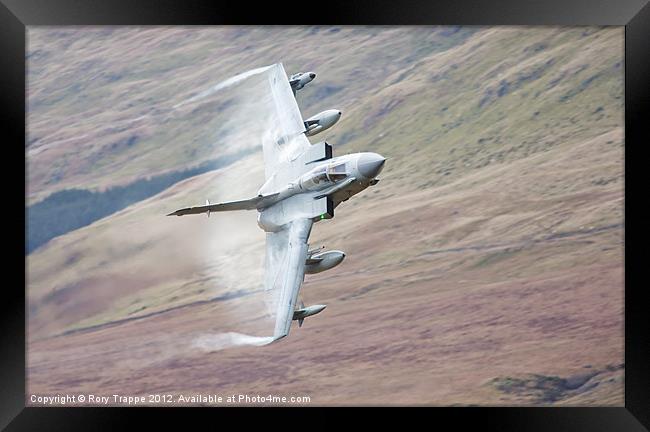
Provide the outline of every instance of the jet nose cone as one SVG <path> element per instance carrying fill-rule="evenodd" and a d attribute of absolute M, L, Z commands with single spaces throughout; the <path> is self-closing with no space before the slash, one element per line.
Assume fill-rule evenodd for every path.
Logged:
<path fill-rule="evenodd" d="M 380 173 L 383 168 L 386 159 L 382 156 L 378 154 L 374 153 L 366 153 L 361 155 L 358 161 L 358 169 L 361 175 L 368 179 L 374 178 Z"/>

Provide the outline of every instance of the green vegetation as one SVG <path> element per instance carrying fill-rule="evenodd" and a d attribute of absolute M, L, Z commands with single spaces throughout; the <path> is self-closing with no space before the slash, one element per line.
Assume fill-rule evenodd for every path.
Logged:
<path fill-rule="evenodd" d="M 490 384 L 500 391 L 507 394 L 532 398 L 533 402 L 543 404 L 552 403 L 575 396 L 575 395 L 595 388 L 598 384 L 598 380 L 591 380 L 601 374 L 605 374 L 619 370 L 607 368 L 603 370 L 594 370 L 574 375 L 564 378 L 557 376 L 549 376 L 538 374 L 531 374 L 523 378 L 509 377 L 497 377 L 490 381 Z M 622 364 L 620 370 L 624 368 Z"/>
<path fill-rule="evenodd" d="M 522 249 L 516 248 L 507 248 L 500 251 L 488 253 L 483 256 L 480 260 L 473 265 L 474 268 L 487 266 L 501 261 L 509 258 L 513 256 Z"/>
<path fill-rule="evenodd" d="M 53 238 L 79 228 L 86 226 L 99 219 L 114 213 L 132 204 L 154 195 L 182 180 L 205 172 L 223 167 L 245 156 L 249 152 L 244 152 L 219 158 L 199 165 L 194 168 L 172 172 L 138 180 L 124 186 L 113 187 L 103 191 L 93 191 L 78 189 L 68 189 L 54 193 L 43 200 L 28 207 L 27 211 L 28 227 L 27 231 L 26 254 L 30 253 Z"/>
<path fill-rule="evenodd" d="M 505 393 L 512 394 L 516 394 L 534 397 L 537 403 L 545 403 L 554 402 L 567 396 L 566 395 L 565 380 L 556 376 L 533 375 L 532 378 L 524 379 L 508 377 L 502 378 L 496 378 L 491 382 L 497 389 Z"/>

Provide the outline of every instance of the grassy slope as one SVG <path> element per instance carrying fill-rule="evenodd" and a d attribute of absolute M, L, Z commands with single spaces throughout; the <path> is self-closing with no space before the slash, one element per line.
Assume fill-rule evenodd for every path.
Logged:
<path fill-rule="evenodd" d="M 27 153 L 29 159 L 28 182 L 30 199 L 37 200 L 54 191 L 70 187 L 93 188 L 125 183 L 138 177 L 196 164 L 223 150 L 224 143 L 216 140 L 213 134 L 219 119 L 211 109 L 188 113 L 176 111 L 174 106 L 215 83 L 252 68 L 283 61 L 288 72 L 304 69 L 319 70 L 321 92 L 330 90 L 331 95 L 317 94 L 303 101 L 315 111 L 335 106 L 350 106 L 370 91 L 381 86 L 385 77 L 429 52 L 443 49 L 466 37 L 473 30 L 463 30 L 453 33 L 448 29 L 370 29 L 348 27 L 336 32 L 315 28 L 284 28 L 260 29 L 241 27 L 231 27 L 224 29 L 207 28 L 189 29 L 178 28 L 156 29 L 125 28 L 84 30 L 35 28 L 28 34 L 29 134 Z"/>
<path fill-rule="evenodd" d="M 293 360 L 303 365 L 284 383 L 282 370 L 252 375 L 238 360 L 253 353 L 253 365 L 286 363 L 287 343 L 253 351 L 244 349 L 211 354 L 166 352 L 158 362 L 135 365 L 142 378 L 128 381 L 135 392 L 147 388 L 147 375 L 171 364 L 192 365 L 191 377 L 182 385 L 172 371 L 154 381 L 158 388 L 172 390 L 273 388 L 279 392 L 312 389 L 322 403 L 385 403 L 390 400 L 412 403 L 533 403 L 540 400 L 539 391 L 505 391 L 497 383 L 531 375 L 572 377 L 588 365 L 615 375 L 589 391 L 563 393 L 555 403 L 622 403 L 621 375 L 606 368 L 622 362 L 622 29 L 510 28 L 474 29 L 473 36 L 428 34 L 426 28 L 371 30 L 345 28 L 338 33 L 309 34 L 312 29 L 281 29 L 276 36 L 304 40 L 284 64 L 318 71 L 317 81 L 298 95 L 304 114 L 335 106 L 345 111 L 342 119 L 327 137 L 337 153 L 373 149 L 390 158 L 380 184 L 339 207 L 335 221 L 316 225 L 311 242 L 347 251 L 347 261 L 332 272 L 307 278 L 304 297 L 331 305 L 329 309 L 291 337 Z M 74 344 L 91 344 L 95 350 L 123 358 L 110 347 L 117 339 L 148 356 L 165 345 L 165 337 L 189 339 L 198 332 L 251 325 L 245 298 L 196 304 L 255 285 L 259 274 L 238 275 L 230 270 L 234 265 L 252 269 L 263 257 L 261 236 L 254 224 L 254 215 L 220 215 L 218 220 L 159 217 L 169 209 L 216 195 L 244 187 L 243 197 L 253 193 L 257 184 L 237 182 L 255 163 L 249 159 L 224 172 L 209 173 L 188 180 L 155 197 L 54 241 L 28 258 L 30 311 L 29 336 L 34 341 L 63 331 L 190 305 L 186 308 L 100 331 L 103 336 L 83 332 L 33 343 L 30 358 L 31 389 L 57 391 L 72 379 L 59 365 L 75 358 Z M 180 148 L 169 149 L 152 138 L 123 151 L 116 149 L 88 175 L 70 170 L 59 183 L 30 188 L 34 196 L 64 185 L 105 183 L 142 171 L 141 161 L 165 168 L 194 162 Z M 265 48 L 249 42 L 268 38 L 255 29 L 248 37 L 231 28 L 221 49 L 227 53 L 239 38 L 267 56 L 258 66 L 283 57 L 275 39 Z M 139 85 L 137 90 L 174 96 L 176 103 L 194 93 L 175 79 L 158 86 Z M 212 83 L 208 67 L 179 63 L 178 81 Z M 182 52 L 211 57 L 209 37 L 198 32 Z M 81 147 L 51 146 L 52 152 L 78 150 L 81 166 L 103 146 L 96 141 Z M 181 44 L 178 34 L 168 39 L 149 30 L 122 40 L 151 39 L 151 44 Z M 123 368 L 109 366 L 100 379 L 107 387 L 123 384 Z M 231 52 L 218 68 L 233 71 L 252 53 Z M 329 59 L 306 48 L 317 41 L 339 53 Z M 81 129 L 116 114 L 108 109 L 78 123 Z M 329 85 L 343 88 L 319 101 L 318 91 Z M 145 333 L 152 341 L 152 348 L 134 348 Z M 136 156 L 151 145 L 159 147 L 149 159 Z M 49 117 L 74 105 L 51 104 Z M 206 373 L 214 377 L 213 388 L 200 383 Z M 51 372 L 61 378 L 58 386 L 47 379 Z M 36 151 L 43 142 L 35 141 L 27 151 Z M 91 390 L 93 380 L 76 385 Z M 216 373 L 211 367 L 216 361 L 223 367 Z M 319 339 L 319 349 L 306 349 Z"/>

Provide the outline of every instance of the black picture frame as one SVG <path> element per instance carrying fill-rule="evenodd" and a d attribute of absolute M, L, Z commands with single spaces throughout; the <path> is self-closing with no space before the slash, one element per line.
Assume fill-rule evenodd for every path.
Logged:
<path fill-rule="evenodd" d="M 297 8 L 286 2 L 280 12 L 271 2 L 237 2 L 150 0 L 111 1 L 93 0 L 0 0 L 1 65 L 0 98 L 5 126 L 3 130 L 5 155 L 11 155 L 2 171 L 4 215 L 9 223 L 5 227 L 19 224 L 18 208 L 25 204 L 25 192 L 18 184 L 24 171 L 25 117 L 25 48 L 26 25 L 162 25 L 193 24 L 208 25 L 241 24 L 325 24 L 410 25 L 414 24 L 457 25 L 625 25 L 625 196 L 632 195 L 645 186 L 633 181 L 630 175 L 643 172 L 643 158 L 638 155 L 647 141 L 644 135 L 650 88 L 650 6 L 646 0 L 511 0 L 499 1 L 481 0 L 407 1 L 330 1 L 317 3 L 318 13 L 309 13 L 309 2 L 297 3 Z M 633 252 L 642 250 L 645 238 L 637 234 L 643 228 L 633 210 L 641 204 L 625 199 L 625 234 L 634 228 L 635 235 L 625 237 L 625 406 L 620 408 L 434 408 L 424 417 L 436 425 L 451 421 L 455 429 L 473 424 L 485 429 L 510 430 L 583 430 L 596 431 L 645 430 L 650 424 L 650 381 L 648 372 L 650 344 L 640 272 L 644 255 Z M 0 427 L 10 430 L 55 430 L 120 429 L 131 424 L 132 416 L 147 415 L 165 423 L 172 413 L 188 413 L 187 409 L 168 411 L 161 408 L 134 409 L 122 408 L 25 408 L 25 328 L 26 310 L 25 281 L 24 238 L 18 228 L 4 230 L 16 237 L 13 242 L 4 242 L 5 263 L 14 278 L 5 287 L 0 316 L 2 348 L 0 359 Z M 391 410 L 374 410 L 372 417 L 392 416 Z M 242 426 L 252 417 L 239 410 Z M 310 417 L 313 409 L 302 409 L 302 416 Z M 211 415 L 215 410 L 199 410 L 201 416 Z M 196 419 L 197 410 L 192 409 L 189 415 Z M 295 419 L 293 410 L 287 417 Z M 266 421 L 274 421 L 265 414 Z"/>

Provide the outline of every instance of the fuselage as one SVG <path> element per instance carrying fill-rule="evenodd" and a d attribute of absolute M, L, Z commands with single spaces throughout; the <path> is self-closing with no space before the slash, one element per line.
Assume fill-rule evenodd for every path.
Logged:
<path fill-rule="evenodd" d="M 376 178 L 383 168 L 386 159 L 377 153 L 365 152 L 335 157 L 324 162 L 316 162 L 314 168 L 299 177 L 280 190 L 273 191 L 267 190 L 266 185 L 262 186 L 257 194 L 261 195 L 278 194 L 265 208 L 299 193 L 322 192 L 333 197 L 335 206 L 377 182 Z"/>

